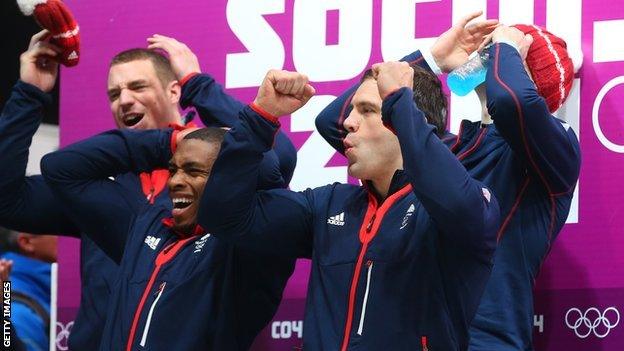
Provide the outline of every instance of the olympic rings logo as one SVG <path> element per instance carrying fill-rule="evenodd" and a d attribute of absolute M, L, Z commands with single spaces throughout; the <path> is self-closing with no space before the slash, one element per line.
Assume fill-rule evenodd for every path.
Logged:
<path fill-rule="evenodd" d="M 565 315 L 565 321 L 567 326 L 574 331 L 577 337 L 582 339 L 586 338 L 592 333 L 599 338 L 603 338 L 607 336 L 613 328 L 617 326 L 620 320 L 620 315 L 618 310 L 614 307 L 609 307 L 602 312 L 595 307 L 591 307 L 584 312 L 577 308 L 570 308 Z"/>
<path fill-rule="evenodd" d="M 63 325 L 63 323 L 57 321 L 57 329 L 56 344 L 57 350 L 66 351 L 68 350 L 68 343 L 67 345 L 69 335 L 74 324 L 74 321 L 69 322 L 67 325 Z"/>

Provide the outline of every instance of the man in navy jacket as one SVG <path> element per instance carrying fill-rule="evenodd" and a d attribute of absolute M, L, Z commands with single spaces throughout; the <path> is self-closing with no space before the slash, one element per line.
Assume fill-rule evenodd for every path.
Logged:
<path fill-rule="evenodd" d="M 279 189 L 257 192 L 255 174 L 263 152 L 269 149 L 279 126 L 277 117 L 289 114 L 301 107 L 314 92 L 304 75 L 281 71 L 269 71 L 251 108 L 263 117 L 247 113 L 227 134 L 203 195 L 198 222 L 216 236 L 258 252 L 312 258 L 312 265 L 304 323 L 304 348 L 314 350 L 380 350 L 413 350 L 417 349 L 464 350 L 468 344 L 468 328 L 489 275 L 499 217 L 497 202 L 488 189 L 470 177 L 464 168 L 437 136 L 412 99 L 414 72 L 408 64 L 393 62 L 374 66 L 372 76 L 364 80 L 353 97 L 353 109 L 344 123 L 348 132 L 344 142 L 349 163 L 349 174 L 362 180 L 363 186 L 335 184 L 299 192 Z"/>
<path fill-rule="evenodd" d="M 489 50 L 490 58 L 485 84 L 476 89 L 484 111 L 480 122 L 463 121 L 458 136 L 441 132 L 442 139 L 474 177 L 492 188 L 500 203 L 503 221 L 497 232 L 498 247 L 493 272 L 470 330 L 470 350 L 531 350 L 533 322 L 533 286 L 541 265 L 567 218 L 580 166 L 580 148 L 575 134 L 568 124 L 550 115 L 564 102 L 571 87 L 574 71 L 563 40 L 536 26 L 517 26 L 523 30 L 502 26 L 494 31 L 492 37 L 494 44 Z M 466 27 L 469 16 L 442 35 L 430 51 L 416 51 L 402 60 L 416 63 L 427 69 L 436 68 L 448 73 L 466 61 L 469 54 L 483 44 L 477 40 L 471 45 L 466 45 L 467 32 L 475 28 Z M 333 147 L 344 154 L 342 143 L 345 128 L 341 124 L 354 87 L 332 102 L 316 119 L 317 128 Z M 556 64 L 555 54 L 561 65 Z"/>
<path fill-rule="evenodd" d="M 42 110 L 51 104 L 51 98 L 47 93 L 55 84 L 58 69 L 56 63 L 48 59 L 57 55 L 58 49 L 43 40 L 47 34 L 43 31 L 34 36 L 27 51 L 21 57 L 21 76 L 3 110 L 0 120 L 0 166 L 0 221 L 4 226 L 35 233 L 57 233 L 81 238 L 81 304 L 69 338 L 69 347 L 74 350 L 93 350 L 98 348 L 105 321 L 109 295 L 114 288 L 118 267 L 87 235 L 82 235 L 65 213 L 40 176 L 25 177 L 29 144 L 40 122 Z M 155 36 L 150 39 L 153 45 L 166 45 L 175 71 L 166 58 L 149 50 L 133 49 L 118 54 L 111 63 L 108 92 L 114 119 L 118 127 L 135 129 L 164 128 L 171 124 L 181 125 L 185 123 L 178 109 L 178 101 L 183 107 L 195 106 L 204 124 L 223 127 L 232 125 L 238 118 L 238 111 L 243 108 L 242 104 L 224 93 L 221 87 L 208 75 L 200 74 L 198 60 L 187 47 L 171 38 Z M 259 188 L 283 187 L 287 185 L 294 169 L 296 154 L 293 146 L 285 135 L 279 135 L 273 152 L 266 153 Z M 150 172 L 114 175 L 115 180 L 142 201 L 172 207 L 165 186 L 168 176 L 167 169 Z"/>
<path fill-rule="evenodd" d="M 212 127 L 193 131 L 185 136 L 184 140 L 176 144 L 181 135 L 177 132 L 158 130 L 138 132 L 126 130 L 105 133 L 47 155 L 42 159 L 42 173 L 54 194 L 60 200 L 71 220 L 114 260 L 119 263 L 118 279 L 110 297 L 100 350 L 247 350 L 256 335 L 271 318 L 281 298 L 282 290 L 294 267 L 294 259 L 290 257 L 262 255 L 215 238 L 196 224 L 199 201 L 224 134 L 224 129 Z M 173 209 L 158 204 L 150 205 L 128 193 L 122 185 L 110 179 L 110 175 L 146 171 L 168 165 L 170 175 L 167 184 Z"/>

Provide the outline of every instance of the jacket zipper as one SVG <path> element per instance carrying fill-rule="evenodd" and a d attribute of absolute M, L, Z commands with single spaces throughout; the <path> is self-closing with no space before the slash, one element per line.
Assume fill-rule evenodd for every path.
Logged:
<path fill-rule="evenodd" d="M 134 315 L 132 324 L 130 329 L 126 347 L 126 351 L 131 351 L 140 315 L 141 315 L 144 305 L 162 266 L 174 258 L 185 245 L 189 241 L 194 239 L 197 237 L 193 236 L 185 239 L 176 241 L 164 248 L 157 256 L 155 262 L 155 267 L 145 288 Z"/>
<path fill-rule="evenodd" d="M 355 297 L 357 291 L 357 287 L 363 263 L 364 257 L 370 242 L 377 233 L 382 219 L 385 214 L 396 201 L 412 190 L 412 186 L 409 184 L 404 187 L 387 198 L 379 209 L 379 220 L 377 220 L 378 210 L 376 197 L 369 193 L 369 203 L 367 211 L 359 233 L 359 238 L 362 245 L 359 253 L 351 283 L 349 294 L 347 312 L 343 339 L 340 350 L 346 351 L 349 343 L 353 320 Z"/>
<path fill-rule="evenodd" d="M 147 201 L 148 200 L 150 204 L 154 204 L 154 198 L 155 188 L 152 186 L 150 189 L 150 191 L 147 197 Z"/>
<path fill-rule="evenodd" d="M 163 292 L 166 285 L 166 282 L 162 282 L 155 294 L 156 296 L 149 310 L 142 337 L 140 342 L 140 346 L 143 347 L 145 346 L 147 337 L 150 327 L 154 309 L 160 298 Z"/>
<path fill-rule="evenodd" d="M 357 284 L 361 271 L 362 262 L 368 246 L 368 241 L 364 241 L 359 253 L 356 263 L 355 269 L 351 284 L 349 296 L 344 336 L 341 348 L 341 351 L 346 351 L 350 337 L 354 307 L 354 301 L 357 289 Z M 377 203 L 374 197 L 370 196 L 372 201 L 368 208 L 366 217 L 368 217 L 368 212 L 375 211 L 364 228 L 364 233 L 360 232 L 360 239 L 368 237 L 372 229 L 372 227 L 376 218 Z"/>
<path fill-rule="evenodd" d="M 373 265 L 373 263 L 370 259 L 366 264 L 368 268 L 367 273 L 367 279 L 365 292 L 363 300 L 361 314 L 357 334 L 361 336 L 363 332 L 363 325 L 365 317 L 368 299 L 371 280 L 371 276 Z"/>

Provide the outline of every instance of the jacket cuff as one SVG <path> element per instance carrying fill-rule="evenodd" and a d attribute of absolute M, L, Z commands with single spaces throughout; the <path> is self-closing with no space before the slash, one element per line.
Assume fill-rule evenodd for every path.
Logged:
<path fill-rule="evenodd" d="M 422 54 L 424 59 L 426 63 L 434 74 L 436 75 L 440 75 L 443 73 L 442 72 L 440 68 L 435 61 L 432 54 L 430 48 L 429 50 L 425 49 L 427 50 L 422 50 Z"/>
<path fill-rule="evenodd" d="M 37 87 L 31 84 L 18 80 L 14 87 L 14 90 L 20 92 L 24 96 L 28 98 L 33 99 L 40 103 L 43 106 L 47 106 L 52 104 L 53 100 L 50 94 L 43 91 Z"/>
<path fill-rule="evenodd" d="M 171 152 L 172 156 L 175 152 L 177 147 L 177 137 L 180 130 L 173 130 L 171 134 L 170 144 Z"/>
<path fill-rule="evenodd" d="M 188 74 L 181 79 L 179 81 L 180 86 L 182 87 L 191 79 L 196 76 L 200 74 L 199 72 L 193 72 Z"/>
<path fill-rule="evenodd" d="M 278 117 L 274 116 L 271 114 L 267 112 L 256 104 L 252 102 L 249 106 L 253 110 L 265 119 L 274 124 L 280 127 L 280 123 Z"/>

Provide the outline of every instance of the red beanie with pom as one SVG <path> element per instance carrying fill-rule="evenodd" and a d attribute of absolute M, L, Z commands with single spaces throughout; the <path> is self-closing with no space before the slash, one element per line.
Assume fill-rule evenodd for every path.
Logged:
<path fill-rule="evenodd" d="M 68 67 L 77 65 L 79 60 L 80 50 L 80 44 L 79 27 L 70 10 L 61 0 L 16 0 L 21 11 L 26 15 L 34 14 L 34 17 L 41 27 L 50 31 L 51 35 L 50 42 L 62 48 L 63 51 L 59 59 L 60 63 Z"/>
<path fill-rule="evenodd" d="M 573 84 L 575 69 L 574 64 L 568 53 L 566 44 L 564 40 L 549 32 L 545 29 L 535 25 L 519 25 L 512 26 L 527 34 L 531 34 L 534 40 L 530 47 L 526 58 L 526 62 L 539 94 L 545 99 L 551 113 L 560 108 L 569 94 Z"/>

